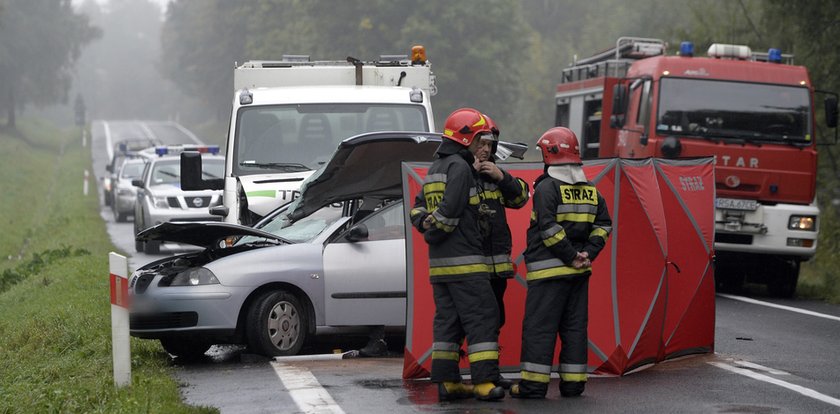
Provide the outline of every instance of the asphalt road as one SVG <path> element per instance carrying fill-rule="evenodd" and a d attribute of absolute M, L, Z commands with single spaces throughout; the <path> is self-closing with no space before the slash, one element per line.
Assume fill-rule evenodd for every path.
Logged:
<path fill-rule="evenodd" d="M 573 399 L 560 398 L 555 377 L 546 400 L 517 400 L 509 398 L 493 403 L 473 401 L 437 403 L 435 386 L 427 381 L 405 381 L 401 380 L 403 339 L 399 336 L 389 336 L 389 357 L 336 359 L 333 350 L 357 349 L 365 344 L 365 337 L 327 337 L 303 350 L 309 359 L 299 358 L 272 360 L 247 353 L 243 348 L 231 346 L 213 347 L 203 360 L 187 362 L 173 360 L 185 400 L 189 404 L 218 407 L 222 413 L 407 413 L 422 412 L 451 413 L 532 413 L 555 412 L 623 413 L 630 412 L 664 413 L 840 413 L 840 359 L 835 354 L 840 348 L 840 307 L 822 303 L 799 300 L 779 300 L 765 297 L 758 290 L 745 296 L 719 295 L 716 299 L 715 353 L 688 357 L 660 364 L 624 377 L 590 377 L 584 397 Z M 167 143 L 195 143 L 197 138 L 172 123 L 125 121 L 99 122 L 93 124 L 91 142 L 95 177 L 105 175 L 106 149 L 122 138 L 153 136 Z M 161 257 L 134 253 L 133 223 L 115 223 L 109 209 L 103 205 L 102 214 L 114 243 L 130 257 L 129 268 L 133 269 Z M 188 250 L 185 246 L 163 246 L 162 255 Z"/>

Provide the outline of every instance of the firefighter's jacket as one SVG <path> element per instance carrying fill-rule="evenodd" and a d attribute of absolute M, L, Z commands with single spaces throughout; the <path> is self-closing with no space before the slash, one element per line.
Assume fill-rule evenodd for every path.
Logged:
<path fill-rule="evenodd" d="M 484 175 L 479 175 L 481 188 L 479 209 L 480 217 L 480 229 L 485 233 L 484 242 L 484 249 L 490 269 L 491 277 L 510 278 L 514 276 L 513 265 L 511 260 L 512 242 L 510 229 L 506 217 L 505 208 L 519 209 L 525 205 L 529 198 L 529 186 L 524 180 L 514 177 L 502 168 L 504 176 L 499 182 L 494 182 L 488 177 Z M 488 207 L 482 209 L 481 204 Z"/>
<path fill-rule="evenodd" d="M 587 252 L 592 262 L 604 247 L 612 229 L 612 225 L 605 201 L 591 182 L 568 184 L 544 174 L 536 180 L 533 201 L 533 210 L 529 227 L 527 231 L 527 247 L 524 254 L 527 268 L 527 280 L 529 284 L 539 281 L 571 276 L 591 274 L 591 267 L 576 269 L 571 265 L 578 252 Z"/>
<path fill-rule="evenodd" d="M 422 233 L 429 246 L 430 275 L 431 283 L 461 281 L 488 277 L 489 267 L 483 252 L 478 220 L 479 192 L 477 173 L 472 166 L 474 158 L 470 152 L 456 143 L 445 139 L 436 153 L 438 157 L 430 167 L 422 189 L 418 195 L 410 214 L 413 225 Z M 433 224 L 430 229 L 424 231 L 422 224 L 426 216 L 431 216 Z"/>

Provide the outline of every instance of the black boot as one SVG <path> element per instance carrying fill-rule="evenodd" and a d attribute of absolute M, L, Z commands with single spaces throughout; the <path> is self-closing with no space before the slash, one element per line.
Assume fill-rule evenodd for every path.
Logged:
<path fill-rule="evenodd" d="M 561 396 L 566 397 L 576 397 L 581 395 L 584 391 L 586 382 L 582 381 L 561 381 L 559 385 Z"/>
<path fill-rule="evenodd" d="M 494 381 L 495 385 L 499 386 L 506 390 L 509 390 L 513 384 L 513 381 L 500 376 L 498 380 Z"/>
<path fill-rule="evenodd" d="M 371 340 L 366 346 L 359 350 L 360 355 L 364 357 L 379 357 L 387 355 L 387 343 L 382 339 L 378 339 L 374 340 Z"/>

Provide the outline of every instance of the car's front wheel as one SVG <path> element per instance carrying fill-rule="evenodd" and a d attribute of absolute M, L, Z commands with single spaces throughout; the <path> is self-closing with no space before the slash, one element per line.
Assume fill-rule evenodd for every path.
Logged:
<path fill-rule="evenodd" d="M 181 338 L 161 338 L 160 342 L 164 350 L 172 356 L 187 359 L 197 359 L 203 356 L 208 351 L 212 344 L 206 341 Z"/>
<path fill-rule="evenodd" d="M 308 322 L 306 313 L 297 297 L 287 291 L 271 291 L 263 294 L 250 307 L 247 320 L 247 331 L 248 343 L 253 352 L 269 356 L 283 356 L 296 355 L 302 347 L 306 338 Z"/>

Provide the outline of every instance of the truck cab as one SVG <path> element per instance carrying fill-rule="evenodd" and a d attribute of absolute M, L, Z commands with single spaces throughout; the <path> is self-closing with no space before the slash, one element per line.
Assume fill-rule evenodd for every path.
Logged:
<path fill-rule="evenodd" d="M 193 154 L 183 155 L 184 173 L 181 184 L 187 187 L 212 187 L 224 190 L 223 205 L 214 209 L 212 213 L 222 216 L 226 222 L 250 225 L 277 207 L 292 201 L 299 196 L 299 185 L 310 175 L 328 160 L 342 140 L 362 133 L 380 131 L 407 131 L 430 132 L 435 130 L 430 98 L 436 91 L 433 73 L 422 46 L 414 46 L 411 56 L 381 56 L 379 61 L 365 62 L 350 58 L 345 61 L 312 61 L 306 56 L 285 56 L 281 61 L 250 61 L 236 67 L 234 74 L 234 95 L 227 144 L 225 174 L 222 180 L 202 181 L 196 173 L 200 168 L 200 159 Z"/>
<path fill-rule="evenodd" d="M 711 44 L 706 57 L 694 57 L 693 45 L 684 41 L 678 55 L 667 55 L 665 42 L 657 39 L 619 38 L 615 47 L 575 63 L 563 72 L 563 82 L 557 86 L 557 124 L 568 126 L 579 134 L 584 157 L 669 158 L 714 157 L 716 182 L 715 229 L 716 277 L 719 287 L 735 290 L 746 281 L 765 283 L 771 292 L 779 296 L 793 296 L 801 263 L 816 253 L 819 210 L 816 201 L 817 146 L 814 102 L 815 91 L 805 67 L 793 65 L 793 57 L 773 48 L 767 53 L 753 53 L 748 46 Z M 827 126 L 836 128 L 837 94 L 829 94 L 826 104 Z"/>

